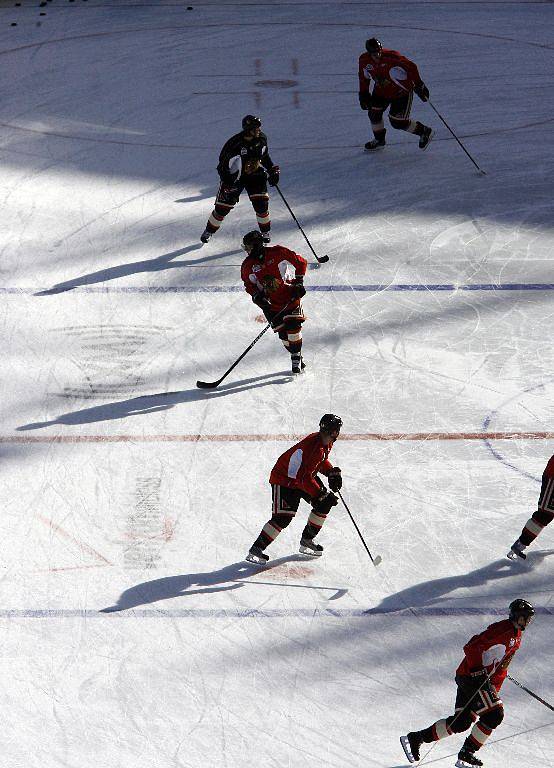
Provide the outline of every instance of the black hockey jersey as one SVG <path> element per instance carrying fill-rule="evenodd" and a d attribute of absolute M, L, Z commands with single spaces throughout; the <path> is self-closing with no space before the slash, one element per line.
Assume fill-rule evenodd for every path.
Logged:
<path fill-rule="evenodd" d="M 249 141 L 245 140 L 244 133 L 240 132 L 231 137 L 225 144 L 220 153 L 217 171 L 222 181 L 231 184 L 238 180 L 245 170 L 249 173 L 255 172 L 256 166 L 262 166 L 268 171 L 272 169 L 273 163 L 268 153 L 267 136 L 261 131 L 259 136 Z"/>

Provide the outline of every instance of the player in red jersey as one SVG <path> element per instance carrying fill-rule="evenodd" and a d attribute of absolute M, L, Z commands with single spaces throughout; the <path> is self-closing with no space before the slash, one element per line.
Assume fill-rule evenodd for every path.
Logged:
<path fill-rule="evenodd" d="M 248 255 L 244 260 L 241 267 L 241 276 L 246 289 L 255 304 L 261 308 L 267 320 L 291 356 L 292 374 L 299 374 L 306 368 L 301 354 L 302 346 L 302 324 L 305 320 L 301 300 L 306 292 L 303 282 L 307 267 L 307 262 L 303 257 L 280 245 L 266 247 L 260 232 L 253 230 L 244 236 L 242 246 Z"/>
<path fill-rule="evenodd" d="M 334 443 L 338 437 L 342 426 L 342 420 L 334 414 L 325 414 L 320 420 L 318 432 L 310 434 L 279 457 L 271 472 L 269 480 L 272 490 L 272 516 L 264 526 L 255 542 L 250 549 L 246 559 L 257 564 L 264 564 L 270 558 L 264 551 L 290 522 L 296 513 L 301 499 L 311 504 L 312 509 L 300 540 L 300 552 L 316 557 L 322 555 L 323 547 L 313 541 L 323 525 L 329 512 L 339 501 L 334 492 L 340 490 L 342 486 L 341 470 L 331 464 L 328 457 Z M 318 474 L 328 477 L 329 490 L 325 487 Z"/>
<path fill-rule="evenodd" d="M 538 503 L 538 509 L 526 523 L 519 537 L 512 546 L 510 551 L 507 555 L 509 559 L 526 558 L 523 550 L 530 545 L 541 532 L 554 518 L 554 456 L 552 456 L 548 462 L 542 477 L 542 483 Z"/>
<path fill-rule="evenodd" d="M 507 675 L 507 668 L 520 646 L 522 633 L 534 618 L 535 610 L 530 603 L 522 599 L 516 599 L 509 605 L 509 618 L 492 624 L 482 633 L 472 637 L 464 647 L 465 656 L 456 671 L 455 679 L 458 687 L 455 705 L 455 713 L 422 730 L 408 733 L 400 739 L 407 757 L 411 763 L 419 761 L 421 744 L 439 740 L 455 733 L 462 733 L 473 725 L 470 735 L 466 739 L 458 755 L 457 768 L 469 768 L 482 765 L 482 761 L 474 753 L 481 748 L 496 727 L 502 722 L 504 714 L 503 705 L 498 693 Z"/>
<path fill-rule="evenodd" d="M 259 228 L 266 242 L 270 241 L 270 224 L 268 184 L 273 187 L 280 179 L 280 167 L 274 164 L 269 155 L 266 135 L 261 130 L 261 119 L 253 115 L 246 115 L 242 121 L 242 131 L 232 136 L 225 144 L 220 153 L 217 171 L 221 181 L 216 197 L 214 208 L 207 222 L 205 229 L 200 238 L 203 243 L 207 243 L 214 233 L 218 231 L 224 219 L 237 203 L 243 190 L 246 190 L 255 211 Z"/>
<path fill-rule="evenodd" d="M 420 76 L 416 64 L 396 51 L 383 48 L 381 42 L 374 37 L 365 41 L 366 52 L 360 55 L 358 71 L 359 81 L 359 95 L 360 107 L 369 113 L 374 139 L 365 144 L 365 149 L 372 152 L 385 146 L 386 130 L 384 126 L 383 116 L 386 109 L 390 107 L 389 118 L 392 127 L 419 135 L 419 148 L 426 149 L 433 135 L 432 129 L 418 121 L 411 120 L 410 115 L 414 91 L 423 102 L 429 99 L 429 91 Z M 370 83 L 374 84 L 370 94 Z"/>

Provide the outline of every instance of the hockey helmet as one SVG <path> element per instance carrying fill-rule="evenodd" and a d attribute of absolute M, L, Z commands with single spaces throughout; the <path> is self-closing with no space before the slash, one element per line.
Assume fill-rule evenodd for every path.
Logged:
<path fill-rule="evenodd" d="M 241 244 L 242 249 L 247 252 L 251 256 L 263 260 L 264 254 L 264 241 L 261 232 L 257 230 L 252 230 L 244 235 Z"/>
<path fill-rule="evenodd" d="M 365 45 L 366 51 L 371 54 L 381 54 L 382 50 L 382 45 L 380 41 L 376 38 L 371 38 L 366 40 Z"/>
<path fill-rule="evenodd" d="M 326 414 L 321 417 L 319 425 L 320 430 L 329 434 L 333 432 L 339 432 L 342 427 L 343 423 L 341 418 L 333 414 Z"/>
<path fill-rule="evenodd" d="M 261 127 L 261 119 L 257 116 L 249 114 L 244 116 L 242 120 L 242 127 L 243 131 L 249 132 Z"/>
<path fill-rule="evenodd" d="M 509 618 L 514 624 L 516 626 L 523 630 L 533 621 L 535 614 L 535 609 L 528 601 L 518 598 L 510 603 L 509 608 Z M 519 618 L 523 617 L 526 620 L 523 626 L 519 626 Z"/>

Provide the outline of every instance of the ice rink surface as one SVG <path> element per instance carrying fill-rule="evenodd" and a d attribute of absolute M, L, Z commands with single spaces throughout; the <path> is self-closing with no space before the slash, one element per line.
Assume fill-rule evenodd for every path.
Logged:
<path fill-rule="evenodd" d="M 553 6 L 547 2 L 194 2 L 53 2 L 0 3 L 0 271 L 2 358 L 0 597 L 5 768 L 237 768 L 248 764 L 268 768 L 395 768 L 407 764 L 397 737 L 452 713 L 455 671 L 468 638 L 505 615 L 510 600 L 524 596 L 538 609 L 509 673 L 553 704 L 554 527 L 546 528 L 524 562 L 509 562 L 504 554 L 536 507 L 541 473 L 554 450 L 552 120 Z M 268 333 L 217 391 L 197 390 L 196 379 L 217 379 L 262 328 L 259 312 L 240 288 L 240 237 L 256 223 L 245 197 L 207 247 L 198 243 L 215 195 L 217 154 L 246 113 L 260 114 L 284 192 L 318 252 L 331 260 L 306 274 L 305 377 L 291 381 L 288 356 Z M 296 553 L 307 506 L 272 546 L 269 567 L 257 570 L 242 559 L 270 512 L 269 472 L 279 453 L 313 430 L 325 411 L 341 415 L 345 429 L 331 456 L 344 472 L 344 495 L 371 549 L 384 560 L 373 568 L 343 507 L 334 508 L 320 537 L 326 554 L 316 562 Z M 374 157 L 361 152 L 370 130 L 357 101 L 357 57 L 373 35 L 416 61 L 433 101 L 487 174 L 481 177 L 429 106 L 415 99 L 413 115 L 437 130 L 429 150 L 421 153 L 413 136 L 388 129 L 388 148 Z M 507 717 L 480 754 L 488 768 L 552 766 L 554 714 L 507 680 L 502 690 Z M 282 202 L 272 193 L 273 240 L 314 259 Z M 421 763 L 453 766 L 463 736 L 439 742 Z"/>

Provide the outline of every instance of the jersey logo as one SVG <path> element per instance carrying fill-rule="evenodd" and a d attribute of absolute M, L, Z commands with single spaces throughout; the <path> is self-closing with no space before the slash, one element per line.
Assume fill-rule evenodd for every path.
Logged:
<path fill-rule="evenodd" d="M 265 291 L 270 294 L 276 291 L 279 287 L 279 281 L 274 277 L 270 275 L 267 275 L 262 278 L 262 283 Z"/>

